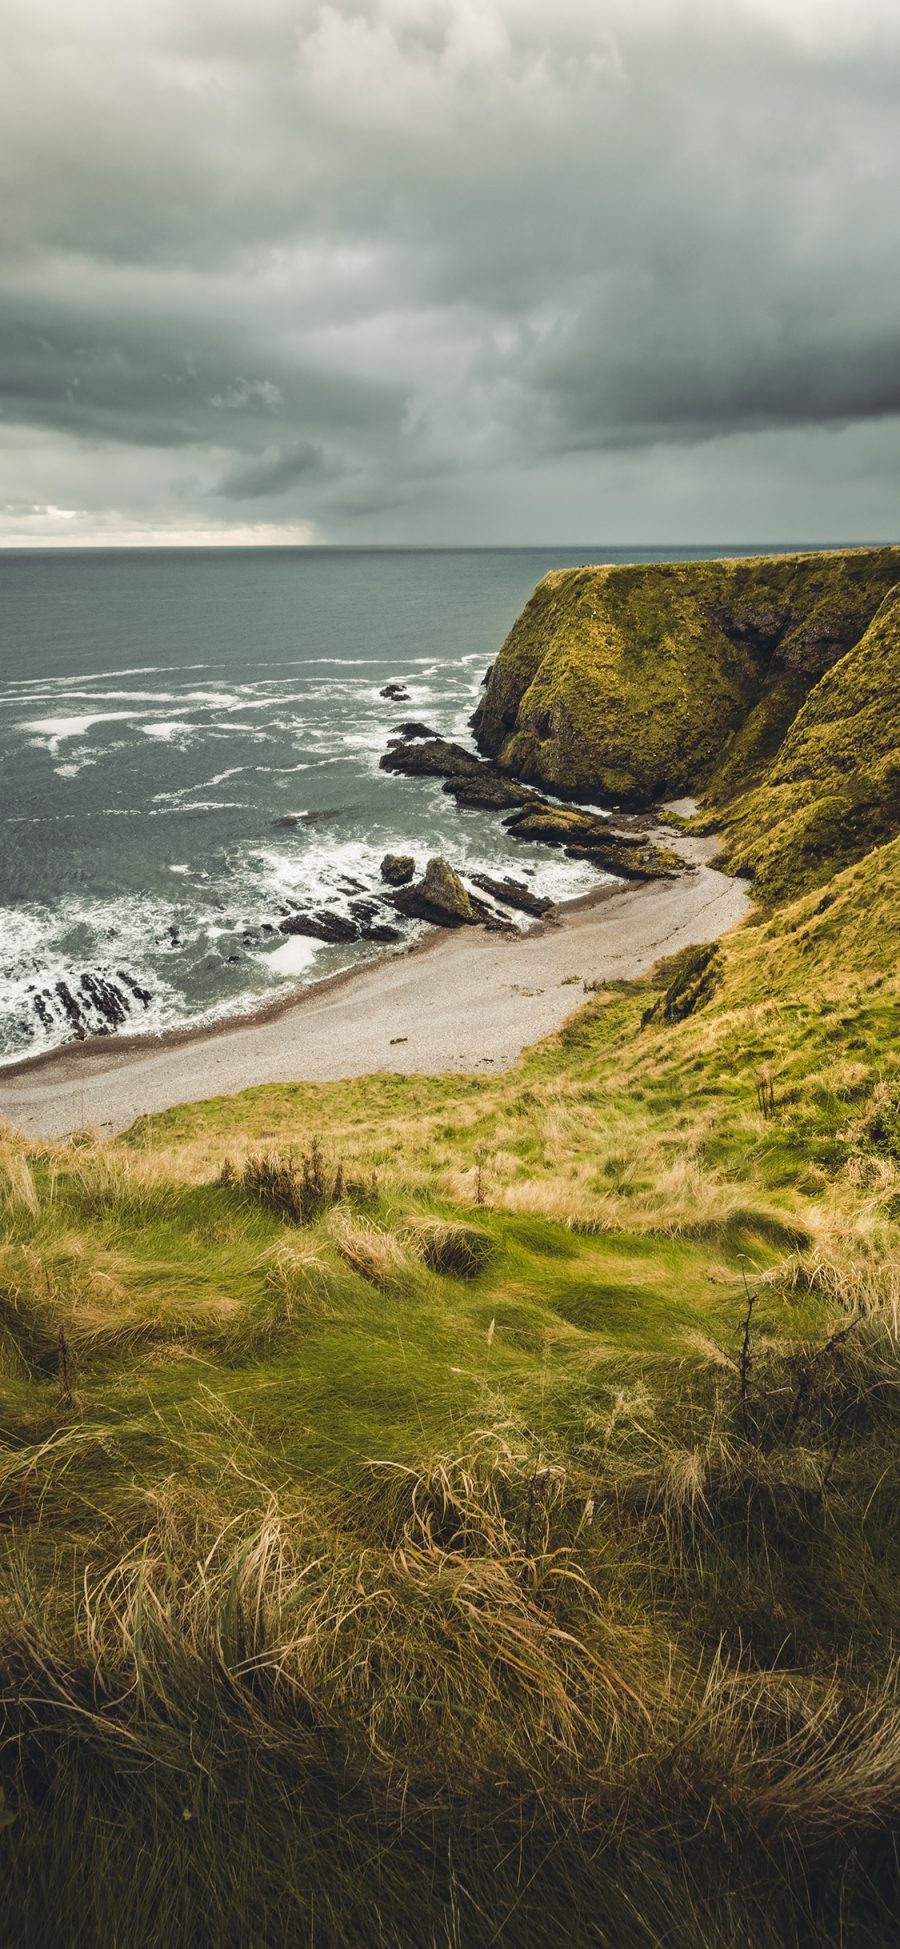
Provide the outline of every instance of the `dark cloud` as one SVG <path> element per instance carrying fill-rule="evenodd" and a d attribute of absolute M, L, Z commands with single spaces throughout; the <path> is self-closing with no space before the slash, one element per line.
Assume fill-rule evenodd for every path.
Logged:
<path fill-rule="evenodd" d="M 290 445 L 267 450 L 257 459 L 231 470 L 222 481 L 216 492 L 225 499 L 245 501 L 282 495 L 297 483 L 327 471 L 327 460 L 322 448 L 309 441 L 301 441 Z"/>
<path fill-rule="evenodd" d="M 900 414 L 900 301 L 897 296 L 900 23 L 893 0 L 700 0 L 515 0 L 161 0 L 152 9 L 132 0 L 10 0 L 0 84 L 2 497 L 12 507 L 60 507 L 82 532 L 266 520 L 310 524 L 326 538 L 566 538 L 605 522 L 607 539 L 661 539 L 674 511 L 703 535 L 798 518 L 808 534 L 895 528 L 895 480 L 884 439 Z"/>

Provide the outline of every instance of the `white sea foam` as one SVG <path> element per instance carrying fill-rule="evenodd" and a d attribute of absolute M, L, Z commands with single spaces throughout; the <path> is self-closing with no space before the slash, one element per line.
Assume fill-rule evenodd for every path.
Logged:
<path fill-rule="evenodd" d="M 96 723 L 128 720 L 136 713 L 119 711 L 115 712 L 100 712 L 87 715 L 58 716 L 28 721 L 22 724 L 20 728 L 47 739 L 52 749 L 56 748 L 63 740 L 84 735 Z"/>
<path fill-rule="evenodd" d="M 317 941 L 304 937 L 295 935 L 286 937 L 282 945 L 266 954 L 254 958 L 268 971 L 273 971 L 282 976 L 294 976 L 306 972 L 316 958 L 318 947 Z"/>

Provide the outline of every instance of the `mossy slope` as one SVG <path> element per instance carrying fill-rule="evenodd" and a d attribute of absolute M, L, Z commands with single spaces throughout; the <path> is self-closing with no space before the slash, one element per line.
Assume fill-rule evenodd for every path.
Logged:
<path fill-rule="evenodd" d="M 821 885 L 838 869 L 900 830 L 900 586 L 888 595 L 860 642 L 817 683 L 798 712 L 759 786 L 711 817 L 725 836 L 725 856 L 734 870 L 752 874 L 757 898 L 766 903 L 778 902 L 806 886 Z"/>
<path fill-rule="evenodd" d="M 634 805 L 665 796 L 703 790 L 719 801 L 758 783 L 810 690 L 863 636 L 889 590 L 900 580 L 900 547 L 776 557 L 555 571 L 543 579 L 498 654 L 473 722 L 479 744 L 506 769 L 567 797 L 600 797 Z"/>

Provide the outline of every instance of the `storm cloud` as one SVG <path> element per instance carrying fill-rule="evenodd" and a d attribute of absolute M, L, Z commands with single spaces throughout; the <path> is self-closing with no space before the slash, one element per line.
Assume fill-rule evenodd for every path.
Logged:
<path fill-rule="evenodd" d="M 253 0 L 8 0 L 0 97 L 0 541 L 189 537 L 387 541 L 618 541 L 863 539 L 898 531 L 900 403 L 900 14 L 888 0 L 580 0 Z"/>

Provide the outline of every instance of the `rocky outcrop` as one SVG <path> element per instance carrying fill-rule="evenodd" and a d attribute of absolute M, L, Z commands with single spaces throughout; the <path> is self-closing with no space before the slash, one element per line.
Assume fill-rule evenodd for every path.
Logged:
<path fill-rule="evenodd" d="M 457 743 L 436 737 L 406 741 L 388 751 L 380 761 L 382 769 L 407 775 L 441 777 L 444 789 L 462 807 L 512 812 L 503 823 L 516 839 L 563 846 L 570 857 L 589 858 L 599 870 L 631 879 L 648 879 L 667 875 L 679 869 L 681 863 L 669 849 L 656 846 L 646 835 L 612 830 L 605 818 L 565 806 L 551 806 L 529 787 L 520 785 Z M 482 878 L 480 886 L 500 900 L 496 885 Z M 521 910 L 536 912 L 534 905 Z"/>
<path fill-rule="evenodd" d="M 402 938 L 395 927 L 374 918 L 378 910 L 376 906 L 367 904 L 364 911 L 359 911 L 351 918 L 327 909 L 309 913 L 300 911 L 290 914 L 280 922 L 279 931 L 282 935 L 308 937 L 329 944 L 342 945 L 364 940 L 376 943 L 389 944 Z M 362 909 L 363 903 L 356 903 Z"/>
<path fill-rule="evenodd" d="M 688 792 L 701 792 L 718 805 L 760 781 L 813 686 L 862 638 L 889 589 L 900 579 L 900 548 L 882 548 L 739 560 L 560 570 L 545 577 L 514 626 L 489 674 L 473 722 L 477 743 L 502 771 L 566 798 L 591 799 L 632 807 Z"/>
<path fill-rule="evenodd" d="M 397 911 L 409 917 L 427 921 L 434 925 L 454 927 L 467 924 L 474 924 L 483 917 L 458 875 L 441 856 L 429 860 L 422 880 L 417 885 L 401 888 L 392 898 Z"/>
<path fill-rule="evenodd" d="M 389 682 L 379 692 L 381 697 L 392 701 L 401 702 L 409 700 L 409 693 L 405 685 L 400 682 Z"/>
<path fill-rule="evenodd" d="M 423 739 L 417 737 L 392 746 L 381 758 L 380 766 L 384 771 L 410 776 L 436 777 L 443 780 L 443 790 L 463 807 L 494 810 L 504 810 L 529 803 L 535 796 L 529 789 L 515 782 L 494 766 L 458 744 L 436 736 Z"/>
<path fill-rule="evenodd" d="M 279 930 L 282 935 L 308 937 L 332 944 L 348 944 L 361 938 L 359 924 L 335 913 L 322 911 L 317 913 L 295 913 L 282 920 Z"/>
<path fill-rule="evenodd" d="M 380 866 L 380 874 L 383 881 L 388 884 L 397 887 L 407 884 L 414 878 L 415 862 L 413 856 L 388 854 L 382 859 Z"/>
<path fill-rule="evenodd" d="M 481 769 L 483 761 L 462 746 L 439 736 L 422 737 L 417 734 L 391 745 L 379 761 L 381 770 L 411 776 L 432 776 L 450 780 L 476 773 Z"/>
<path fill-rule="evenodd" d="M 114 976 L 94 970 L 84 970 L 81 974 L 59 979 L 52 987 L 31 991 L 32 1007 L 43 1027 L 48 1030 L 57 1030 L 60 1019 L 64 1019 L 74 1037 L 79 1040 L 112 1034 L 132 1019 L 135 1000 L 146 1010 L 153 997 L 127 970 L 117 969 Z"/>
<path fill-rule="evenodd" d="M 553 806 L 537 802 L 502 822 L 513 838 L 562 847 L 568 857 L 589 859 L 599 870 L 630 880 L 645 880 L 671 876 L 683 869 L 683 861 L 669 848 L 660 846 L 642 834 L 613 829 L 603 817 L 576 809 Z"/>
<path fill-rule="evenodd" d="M 534 918 L 542 918 L 553 910 L 555 904 L 550 898 L 538 895 L 523 883 L 509 876 L 499 879 L 483 874 L 472 875 L 472 883 L 502 906 L 524 913 Z"/>

